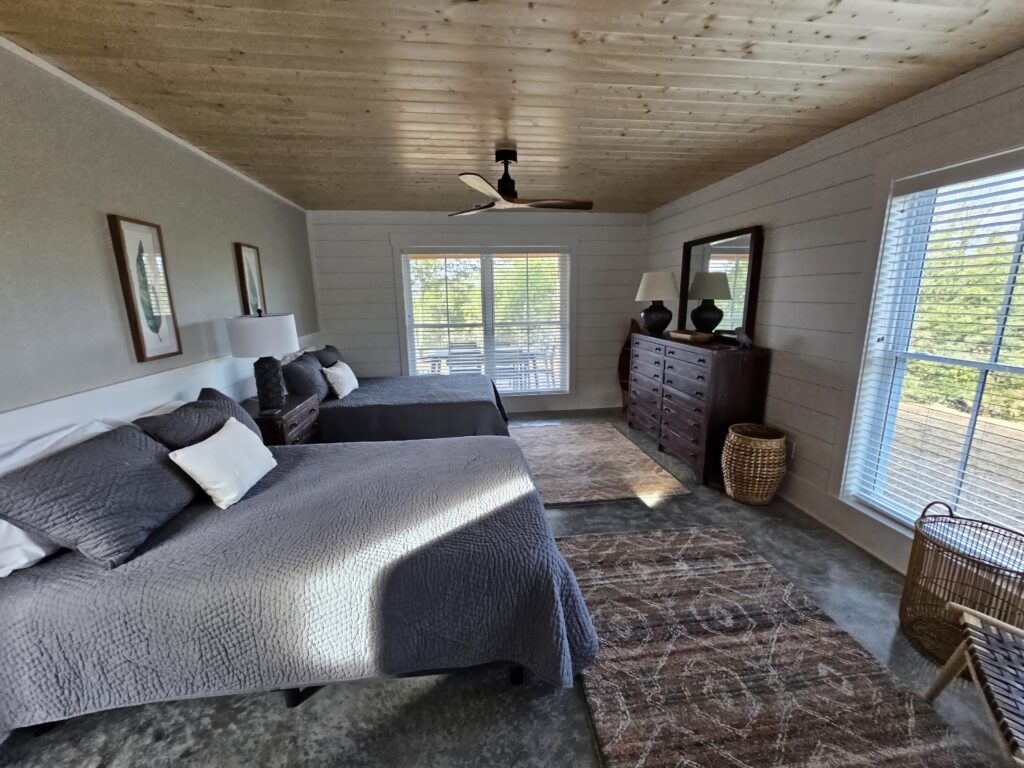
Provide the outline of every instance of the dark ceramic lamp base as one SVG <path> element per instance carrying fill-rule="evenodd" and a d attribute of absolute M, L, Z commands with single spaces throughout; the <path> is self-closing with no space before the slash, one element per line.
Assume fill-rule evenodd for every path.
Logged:
<path fill-rule="evenodd" d="M 670 309 L 664 306 L 663 301 L 658 300 L 654 300 L 650 306 L 640 312 L 642 326 L 649 335 L 660 337 L 664 332 L 670 323 L 673 315 Z"/>
<path fill-rule="evenodd" d="M 285 385 L 280 360 L 268 356 L 257 359 L 254 364 L 258 403 L 262 412 L 269 412 L 278 410 L 283 407 L 285 395 Z"/>
<path fill-rule="evenodd" d="M 699 306 L 693 309 L 691 313 L 691 319 L 696 330 L 705 333 L 711 333 L 719 324 L 723 317 L 723 311 L 715 305 L 713 299 L 704 299 Z"/>

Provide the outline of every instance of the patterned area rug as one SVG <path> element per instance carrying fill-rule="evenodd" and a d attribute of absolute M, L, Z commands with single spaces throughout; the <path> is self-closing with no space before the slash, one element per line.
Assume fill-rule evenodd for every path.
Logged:
<path fill-rule="evenodd" d="M 899 687 L 867 652 L 731 531 L 714 527 L 630 534 L 570 536 L 558 542 L 577 576 L 602 643 L 598 661 L 583 673 L 585 693 L 592 714 L 601 754 L 607 768 L 669 766 L 712 768 L 795 767 L 834 768 L 853 767 L 945 768 L 988 765 L 958 744 L 933 709 L 915 694 Z"/>
<path fill-rule="evenodd" d="M 528 462 L 531 472 L 545 504 L 552 505 L 640 498 L 651 506 L 668 497 L 688 493 L 687 489 L 610 423 L 512 427 L 509 432 L 518 442 Z"/>

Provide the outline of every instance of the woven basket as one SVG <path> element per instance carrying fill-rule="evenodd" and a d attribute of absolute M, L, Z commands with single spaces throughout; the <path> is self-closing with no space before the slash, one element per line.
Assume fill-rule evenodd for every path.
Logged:
<path fill-rule="evenodd" d="M 781 483 L 786 471 L 786 439 L 784 434 L 777 430 L 763 425 L 745 423 L 731 426 L 724 444 L 722 462 L 725 490 L 730 498 L 748 505 L 764 505 L 771 502 Z"/>
<path fill-rule="evenodd" d="M 945 502 L 932 502 L 925 507 L 917 522 L 900 607 L 900 623 L 902 631 L 915 645 L 938 661 L 945 662 L 962 640 L 959 614 L 946 606 L 951 602 L 980 611 L 1013 626 L 1024 627 L 1024 534 L 985 521 L 957 516 Z M 943 512 L 928 514 L 936 506 Z"/>

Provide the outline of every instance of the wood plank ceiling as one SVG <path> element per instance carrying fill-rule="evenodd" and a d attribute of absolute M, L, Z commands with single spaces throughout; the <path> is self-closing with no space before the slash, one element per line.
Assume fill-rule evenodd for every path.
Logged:
<path fill-rule="evenodd" d="M 480 201 L 455 178 L 460 171 L 475 171 L 495 180 L 494 145 L 515 142 L 521 159 L 514 173 L 521 196 L 594 198 L 596 211 L 646 211 L 1023 46 L 1024 0 L 364 0 L 21 0 L 0 4 L 0 33 L 308 209 L 459 210 Z"/>

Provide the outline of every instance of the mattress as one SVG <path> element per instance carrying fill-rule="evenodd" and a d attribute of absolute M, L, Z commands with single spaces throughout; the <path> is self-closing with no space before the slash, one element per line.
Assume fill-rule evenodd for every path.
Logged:
<path fill-rule="evenodd" d="M 333 681 L 464 667 L 499 661 L 521 664 L 552 685 L 567 686 L 597 652 L 596 636 L 574 576 L 554 543 L 542 506 L 517 445 L 507 437 L 476 437 L 430 441 L 274 447 L 278 465 L 242 501 L 225 511 L 197 501 L 156 533 L 133 559 L 115 570 L 103 570 L 76 553 L 67 553 L 1 580 L 0 731 L 146 702 L 307 686 Z"/>
<path fill-rule="evenodd" d="M 508 435 L 507 418 L 497 390 L 489 377 L 476 374 L 454 374 L 450 375 L 401 376 L 362 379 L 358 388 L 342 399 L 327 399 L 321 403 L 319 421 L 319 441 L 328 443 L 419 439 L 487 435 Z"/>

